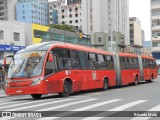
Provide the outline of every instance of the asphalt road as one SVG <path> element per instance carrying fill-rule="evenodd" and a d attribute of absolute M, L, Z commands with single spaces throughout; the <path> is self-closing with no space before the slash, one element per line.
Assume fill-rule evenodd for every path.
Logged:
<path fill-rule="evenodd" d="M 70 119 L 77 120 L 114 120 L 130 120 L 128 119 L 135 120 L 156 120 L 160 119 L 160 117 L 154 117 L 152 116 L 160 115 L 160 104 L 160 77 L 151 83 L 144 82 L 137 85 L 138 86 L 129 85 L 121 87 L 111 88 L 106 91 L 97 90 L 89 91 L 85 91 L 73 94 L 69 97 L 65 98 L 61 98 L 57 95 L 45 95 L 39 100 L 34 100 L 30 95 L 14 96 L 5 96 L 1 90 L 0 95 L 0 111 L 6 112 L 11 111 L 13 117 L 17 115 L 12 113 L 18 111 L 22 116 L 21 112 L 26 111 L 28 116 L 30 115 L 29 112 L 40 112 L 43 118 L 30 118 L 28 119 L 50 120 L 54 119 L 65 120 L 72 120 Z M 18 119 L 16 118 L 8 118 L 2 117 L 4 118 L 0 118 L 4 120 L 9 119 Z M 29 118 L 17 118 L 24 120 Z M 141 116 L 143 117 L 136 117 Z"/>

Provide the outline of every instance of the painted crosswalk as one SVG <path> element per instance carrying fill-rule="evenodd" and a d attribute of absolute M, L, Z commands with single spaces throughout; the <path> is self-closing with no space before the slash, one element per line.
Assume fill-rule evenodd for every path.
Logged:
<path fill-rule="evenodd" d="M 51 117 L 48 119 L 53 119 L 52 120 L 60 118 L 60 117 L 69 116 L 74 113 L 82 112 L 87 111 L 93 111 L 98 113 L 94 114 L 93 115 L 92 117 L 83 117 L 83 120 L 93 120 L 91 119 L 98 120 L 103 119 L 105 115 L 102 115 L 106 112 L 111 112 L 116 113 L 120 111 L 129 111 L 133 108 L 137 106 L 141 106 L 143 104 L 148 104 L 146 103 L 150 100 L 134 100 L 128 99 L 130 100 L 120 99 L 102 99 L 94 97 L 82 98 L 76 98 L 71 97 L 67 98 L 59 98 L 35 100 L 31 99 L 20 101 L 12 101 L 14 100 L 6 101 L 0 101 L 0 111 L 35 111 L 39 112 L 44 111 L 42 112 L 49 111 L 62 111 L 53 116 L 49 116 Z M 144 107 L 144 111 L 160 111 L 160 105 L 158 104 L 153 107 L 149 109 L 145 109 Z M 132 120 L 137 120 L 141 119 L 142 120 L 147 120 L 151 118 L 149 117 L 136 117 L 132 116 Z M 47 118 L 36 118 L 39 120 L 44 120 L 49 118 L 45 117 Z M 105 108 L 109 108 L 105 111 L 104 110 Z M 100 113 L 97 111 L 102 111 L 102 113 Z M 9 118 L 12 119 L 16 119 L 14 118 Z M 103 112 L 102 109 L 102 107 L 103 108 Z"/>

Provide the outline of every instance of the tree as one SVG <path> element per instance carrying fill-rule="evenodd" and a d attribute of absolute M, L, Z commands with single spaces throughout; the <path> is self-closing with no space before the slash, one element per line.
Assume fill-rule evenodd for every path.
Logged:
<path fill-rule="evenodd" d="M 65 24 L 61 25 L 57 24 L 52 25 L 49 27 L 54 28 L 55 28 L 68 31 L 73 32 L 75 32 L 74 28 L 71 26 Z"/>

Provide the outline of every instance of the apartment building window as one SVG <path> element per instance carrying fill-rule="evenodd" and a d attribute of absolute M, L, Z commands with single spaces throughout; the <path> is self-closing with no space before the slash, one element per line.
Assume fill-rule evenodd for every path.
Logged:
<path fill-rule="evenodd" d="M 70 14 L 69 16 L 71 19 L 72 15 L 72 14 Z"/>
<path fill-rule="evenodd" d="M 72 24 L 72 20 L 68 23 Z"/>
<path fill-rule="evenodd" d="M 78 11 L 78 8 L 76 6 L 75 11 Z"/>
<path fill-rule="evenodd" d="M 63 18 L 65 18 L 63 14 L 62 17 Z"/>
<path fill-rule="evenodd" d="M 69 11 L 71 12 L 72 10 L 70 7 Z"/>
<path fill-rule="evenodd" d="M 75 14 L 75 17 L 78 17 L 78 14 Z"/>
<path fill-rule="evenodd" d="M 75 23 L 78 23 L 78 20 L 75 20 Z"/>
<path fill-rule="evenodd" d="M 14 32 L 14 41 L 20 41 L 20 33 L 18 33 Z"/>
<path fill-rule="evenodd" d="M 101 37 L 98 37 L 98 41 L 101 42 Z"/>
<path fill-rule="evenodd" d="M 62 20 L 62 24 L 65 24 L 64 20 L 63 22 Z"/>
<path fill-rule="evenodd" d="M 111 41 L 111 37 L 109 35 L 108 40 L 109 41 Z"/>
<path fill-rule="evenodd" d="M 64 10 L 61 11 L 64 12 Z"/>
<path fill-rule="evenodd" d="M 3 32 L 4 31 L 0 30 L 0 40 L 3 40 Z"/>
<path fill-rule="evenodd" d="M 153 42 L 153 47 L 158 47 L 158 43 L 157 42 Z"/>

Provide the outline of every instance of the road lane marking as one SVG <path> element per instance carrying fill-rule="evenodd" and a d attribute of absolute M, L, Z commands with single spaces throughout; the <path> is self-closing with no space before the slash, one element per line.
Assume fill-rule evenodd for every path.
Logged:
<path fill-rule="evenodd" d="M 112 109 L 110 110 L 107 111 L 121 111 L 134 106 L 142 103 L 148 101 L 146 100 L 139 100 L 137 101 L 136 101 L 126 104 L 123 105 Z"/>
<path fill-rule="evenodd" d="M 79 102 L 74 102 L 66 104 L 61 105 L 48 108 L 44 109 L 36 110 L 39 111 L 48 111 L 57 109 L 69 106 L 74 105 L 81 103 L 89 102 L 97 99 L 86 99 L 88 100 L 77 101 Z"/>
<path fill-rule="evenodd" d="M 82 111 L 90 109 L 104 105 L 108 104 L 122 100 L 120 99 L 114 99 L 112 100 L 106 101 L 95 104 L 84 107 L 72 110 L 70 111 Z"/>
<path fill-rule="evenodd" d="M 147 120 L 151 118 L 152 117 L 135 117 L 130 120 Z M 160 110 L 160 105 L 157 106 L 152 108 L 148 110 L 149 111 L 147 112 L 152 111 L 150 112 L 155 111 L 159 112 Z M 143 114 L 143 113 L 142 112 L 142 114 Z"/>
<path fill-rule="evenodd" d="M 17 111 L 17 110 L 22 110 L 22 109 L 33 108 L 33 107 L 43 106 L 43 105 L 48 105 L 48 104 L 55 104 L 55 103 L 60 103 L 61 102 L 69 101 L 74 99 L 64 99 L 64 100 L 57 100 L 57 101 L 48 102 L 48 101 L 46 103 L 41 103 L 37 105 L 30 105 L 25 107 L 15 108 L 14 109 L 5 110 L 5 111 Z M 28 102 L 28 103 L 22 103 L 22 104 L 14 105 L 12 106 L 13 108 L 14 106 L 20 106 L 20 105 L 28 104 L 28 103 L 33 103 L 33 102 Z M 38 103 L 38 102 L 42 102 L 42 100 L 38 101 L 36 103 Z M 46 100 L 44 100 L 45 102 Z M 10 107 L 9 105 L 8 107 Z M 35 102 L 34 102 L 35 103 Z M 1 108 L 1 107 L 0 107 Z M 6 107 L 5 108 L 6 108 Z"/>
<path fill-rule="evenodd" d="M 147 101 L 148 100 L 139 100 L 137 101 L 136 101 L 126 104 L 120 106 L 109 110 L 108 111 L 122 111 L 126 109 L 134 106 Z M 101 114 L 97 114 L 93 117 L 87 117 L 81 120 L 88 120 L 89 119 L 94 120 L 94 117 L 95 119 L 96 120 L 98 120 L 103 118 L 105 117 L 96 117 L 97 116 L 104 116 L 102 115 L 106 113 L 99 113 Z M 117 112 L 115 112 L 115 113 L 116 113 Z"/>
<path fill-rule="evenodd" d="M 11 102 L 5 101 L 4 103 L 0 103 L 0 106 L 7 104 L 8 104 L 12 103 L 10 104 L 14 103 L 18 103 L 23 101 L 15 101 Z"/>
<path fill-rule="evenodd" d="M 89 105 L 88 106 L 76 109 L 74 109 L 70 111 L 58 114 L 56 115 L 59 116 L 66 116 L 72 114 L 72 112 L 77 112 L 75 111 L 79 112 L 77 111 L 83 111 L 88 110 L 93 108 L 100 107 L 100 106 L 112 103 L 120 101 L 122 99 L 112 99 L 114 100 L 103 101 L 105 102 L 100 102 L 95 104 Z M 61 117 L 51 117 L 52 120 L 53 120 Z M 39 119 L 36 120 L 43 120 L 43 118 Z"/>

